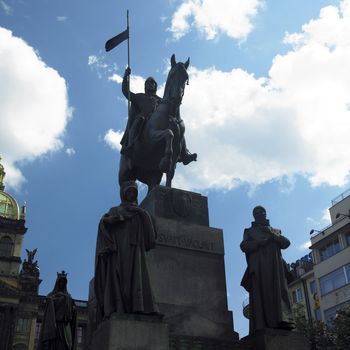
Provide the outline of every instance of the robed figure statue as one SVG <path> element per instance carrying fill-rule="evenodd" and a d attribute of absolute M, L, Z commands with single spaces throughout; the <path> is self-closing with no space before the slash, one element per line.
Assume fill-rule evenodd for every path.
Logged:
<path fill-rule="evenodd" d="M 122 184 L 121 189 L 121 204 L 110 209 L 108 213 L 103 216 L 99 224 L 96 248 L 95 271 L 94 285 L 97 304 L 97 322 L 110 317 L 112 313 L 127 313 L 158 314 L 158 309 L 153 296 L 146 260 L 146 252 L 155 247 L 156 236 L 152 220 L 148 212 L 137 205 L 137 184 L 133 181 L 129 181 Z"/>
<path fill-rule="evenodd" d="M 47 295 L 45 302 L 45 310 L 39 340 L 38 350 L 71 350 L 76 349 L 76 307 L 73 299 L 67 290 L 67 275 L 64 270 L 60 273 L 57 273 L 57 279 L 53 291 Z"/>
<path fill-rule="evenodd" d="M 285 262 L 282 258 L 281 249 L 285 249 L 290 245 L 290 241 L 282 235 L 280 230 L 271 227 L 266 217 L 266 210 L 260 206 L 256 206 L 253 211 L 253 215 L 255 220 L 250 228 L 245 229 L 243 240 L 240 246 L 242 251 L 246 254 L 247 264 L 247 268 L 242 280 L 241 284 L 249 293 L 249 301 L 250 333 L 262 329 L 269 328 L 292 329 L 294 326 L 287 284 L 287 276 L 288 270 Z"/>

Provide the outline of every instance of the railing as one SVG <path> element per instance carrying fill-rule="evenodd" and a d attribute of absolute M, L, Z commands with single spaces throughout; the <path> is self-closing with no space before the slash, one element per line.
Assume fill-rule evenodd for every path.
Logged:
<path fill-rule="evenodd" d="M 346 190 L 342 193 L 336 197 L 331 201 L 332 206 L 333 206 L 337 203 L 344 199 L 345 198 L 350 195 L 350 188 Z"/>
<path fill-rule="evenodd" d="M 328 225 L 321 230 L 314 230 L 314 233 L 311 234 L 311 238 L 313 238 L 319 235 L 320 234 L 324 234 L 324 231 L 331 227 L 336 223 L 332 223 Z"/>

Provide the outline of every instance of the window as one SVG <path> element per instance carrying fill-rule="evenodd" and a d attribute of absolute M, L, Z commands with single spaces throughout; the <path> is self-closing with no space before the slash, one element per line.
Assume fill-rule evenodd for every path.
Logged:
<path fill-rule="evenodd" d="M 316 281 L 314 280 L 310 282 L 310 290 L 312 295 L 316 294 L 317 292 L 317 290 Z"/>
<path fill-rule="evenodd" d="M 292 292 L 292 297 L 293 303 L 301 303 L 299 302 L 303 301 L 303 294 L 301 288 L 298 288 Z"/>
<path fill-rule="evenodd" d="M 83 327 L 78 326 L 77 329 L 77 343 L 80 344 L 83 342 Z"/>
<path fill-rule="evenodd" d="M 347 246 L 350 246 L 350 233 L 348 233 L 347 232 L 346 237 Z"/>
<path fill-rule="evenodd" d="M 6 257 L 10 257 L 12 255 L 13 245 L 14 245 L 12 240 L 10 237 L 6 236 L 0 239 L 0 256 Z"/>
<path fill-rule="evenodd" d="M 25 333 L 29 332 L 31 324 L 32 319 L 20 318 L 19 318 L 17 322 L 17 324 L 16 331 L 21 333 Z"/>
<path fill-rule="evenodd" d="M 321 320 L 321 315 L 320 308 L 318 308 L 314 310 L 315 319 L 319 321 Z"/>
<path fill-rule="evenodd" d="M 328 309 L 324 311 L 325 321 L 326 319 L 327 324 L 330 324 L 332 319 L 335 317 L 338 310 L 343 308 L 348 305 L 349 305 L 349 302 L 344 302 L 346 303 L 342 303 Z"/>
<path fill-rule="evenodd" d="M 337 238 L 336 240 L 330 243 L 324 247 L 320 249 L 320 255 L 321 261 L 323 261 L 334 255 L 340 251 L 341 250 L 339 241 Z"/>
<path fill-rule="evenodd" d="M 321 294 L 323 295 L 332 291 L 333 290 L 341 287 L 350 282 L 350 264 L 346 265 L 341 267 L 335 270 L 327 275 L 320 278 L 320 282 Z"/>
<path fill-rule="evenodd" d="M 350 283 L 350 264 L 348 264 L 344 266 L 344 270 L 345 274 L 346 283 Z"/>
<path fill-rule="evenodd" d="M 36 325 L 35 335 L 35 339 L 38 340 L 40 336 L 41 328 L 41 323 L 37 322 Z"/>

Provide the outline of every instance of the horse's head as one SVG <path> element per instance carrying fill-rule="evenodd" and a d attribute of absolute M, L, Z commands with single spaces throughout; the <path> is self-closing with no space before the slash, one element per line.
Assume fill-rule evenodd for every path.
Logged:
<path fill-rule="evenodd" d="M 184 95 L 185 85 L 189 78 L 187 71 L 190 61 L 189 57 L 185 63 L 180 62 L 176 62 L 174 53 L 171 57 L 171 68 L 168 75 L 165 87 L 163 99 L 172 101 L 178 104 L 180 104 Z"/>

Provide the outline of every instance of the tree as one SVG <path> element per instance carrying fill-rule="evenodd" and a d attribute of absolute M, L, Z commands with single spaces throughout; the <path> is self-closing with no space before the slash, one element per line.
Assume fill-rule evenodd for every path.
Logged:
<path fill-rule="evenodd" d="M 346 307 L 346 308 L 338 310 L 336 315 L 332 322 L 332 326 L 330 329 L 333 339 L 335 345 L 335 349 L 340 350 L 345 350 L 349 349 L 350 343 L 350 306 Z"/>
<path fill-rule="evenodd" d="M 350 305 L 347 308 L 339 309 L 333 320 L 328 324 L 312 319 L 307 319 L 302 313 L 296 313 L 295 318 L 297 331 L 303 334 L 310 341 L 310 350 L 348 350 L 350 342 Z"/>

